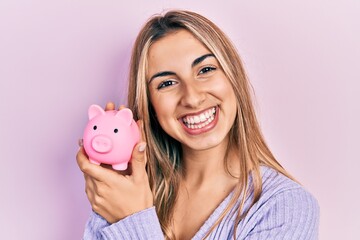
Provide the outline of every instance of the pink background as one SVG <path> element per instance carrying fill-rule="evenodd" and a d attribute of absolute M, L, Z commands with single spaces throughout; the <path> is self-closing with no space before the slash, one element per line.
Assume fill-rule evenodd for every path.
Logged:
<path fill-rule="evenodd" d="M 359 146 L 360 58 L 360 2 L 356 0 L 313 0 L 291 1 L 286 0 L 260 1 L 194 1 L 156 0 L 148 1 L 52 0 L 1 0 L 0 5 L 0 147 L 1 158 L 0 179 L 0 222 L 2 239 L 80 239 L 90 210 L 84 191 L 84 181 L 75 161 L 78 139 L 81 135 L 87 119 L 86 112 L 89 105 L 95 103 L 103 105 L 109 100 L 124 104 L 126 93 L 126 80 L 130 49 L 137 32 L 148 17 L 165 9 L 177 7 L 198 11 L 217 23 L 231 38 L 239 50 L 256 93 L 258 114 L 265 136 L 274 153 L 283 165 L 315 195 L 321 206 L 320 240 L 360 239 L 360 191 L 357 174 L 360 168 Z"/>

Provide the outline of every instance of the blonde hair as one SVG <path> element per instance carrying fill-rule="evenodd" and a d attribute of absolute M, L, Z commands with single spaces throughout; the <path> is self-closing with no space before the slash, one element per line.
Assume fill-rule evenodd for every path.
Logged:
<path fill-rule="evenodd" d="M 146 76 L 148 51 L 151 45 L 156 41 L 177 30 L 184 29 L 191 33 L 211 51 L 219 62 L 225 74 L 229 80 L 234 90 L 237 102 L 237 112 L 234 124 L 230 131 L 228 150 L 236 147 L 238 157 L 241 161 L 239 182 L 235 190 L 231 201 L 225 210 L 210 230 L 208 235 L 231 209 L 236 205 L 239 198 L 242 197 L 237 211 L 235 227 L 246 214 L 252 205 L 256 203 L 262 193 L 262 185 L 260 169 L 260 165 L 266 165 L 291 178 L 291 177 L 276 160 L 266 144 L 262 135 L 255 113 L 250 92 L 251 87 L 236 49 L 226 35 L 213 22 L 198 14 L 190 11 L 174 10 L 161 15 L 153 16 L 143 27 L 138 35 L 133 48 L 130 67 L 128 95 L 128 106 L 133 110 L 135 118 L 143 120 L 145 137 L 148 145 L 147 154 L 148 163 L 147 168 L 150 183 L 154 196 L 154 202 L 164 235 L 168 239 L 175 239 L 172 229 L 173 208 L 176 200 L 179 185 L 181 165 L 181 144 L 167 134 L 161 127 L 156 119 L 154 110 L 149 99 Z M 245 200 L 251 193 L 253 202 L 247 209 L 243 209 Z M 227 161 L 226 155 L 224 165 L 229 173 Z M 249 188 L 249 176 L 253 181 Z M 235 239 L 236 227 L 233 234 Z"/>

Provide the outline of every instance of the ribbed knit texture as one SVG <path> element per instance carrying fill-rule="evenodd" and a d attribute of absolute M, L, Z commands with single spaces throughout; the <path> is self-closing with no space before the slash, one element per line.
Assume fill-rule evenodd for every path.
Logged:
<path fill-rule="evenodd" d="M 301 186 L 288 178 L 267 167 L 261 167 L 262 174 L 263 188 L 262 194 L 258 202 L 251 208 L 246 216 L 236 227 L 236 239 L 253 240 L 262 240 L 266 239 L 283 240 L 313 240 L 318 239 L 319 213 L 319 207 L 315 198 Z M 156 212 L 154 206 L 127 217 L 114 224 L 110 225 L 99 215 L 93 212 L 87 222 L 83 238 L 84 240 L 101 239 L 117 240 L 121 239 L 128 240 L 134 239 L 145 240 L 159 240 L 164 239 Z M 229 213 L 211 233 L 207 239 L 220 240 L 233 239 L 235 214 Z M 211 227 L 216 221 L 226 207 L 232 197 L 232 193 L 223 200 L 195 235 L 192 239 L 197 240 L 203 239 Z M 251 204 L 250 198 L 245 201 L 245 208 Z M 236 206 L 232 209 L 236 210 Z"/>

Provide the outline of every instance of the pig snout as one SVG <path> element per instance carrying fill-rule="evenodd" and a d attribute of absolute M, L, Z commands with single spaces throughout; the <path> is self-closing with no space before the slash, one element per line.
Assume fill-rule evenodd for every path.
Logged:
<path fill-rule="evenodd" d="M 97 152 L 102 153 L 106 153 L 110 151 L 111 151 L 113 146 L 112 141 L 109 137 L 102 135 L 97 135 L 99 136 L 95 136 L 92 141 L 92 148 Z"/>

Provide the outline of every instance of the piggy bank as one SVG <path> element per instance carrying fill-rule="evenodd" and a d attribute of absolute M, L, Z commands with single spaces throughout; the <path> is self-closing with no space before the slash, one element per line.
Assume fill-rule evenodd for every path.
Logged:
<path fill-rule="evenodd" d="M 83 140 L 83 145 L 91 163 L 99 165 L 102 163 L 112 165 L 113 169 L 118 170 L 123 170 L 127 169 L 128 163 L 131 157 L 132 151 L 134 147 L 140 140 L 140 132 L 136 123 L 133 119 L 133 115 L 131 110 L 127 108 L 118 111 L 114 110 L 110 111 L 104 111 L 99 105 L 91 105 L 88 110 L 89 121 L 84 131 Z"/>

